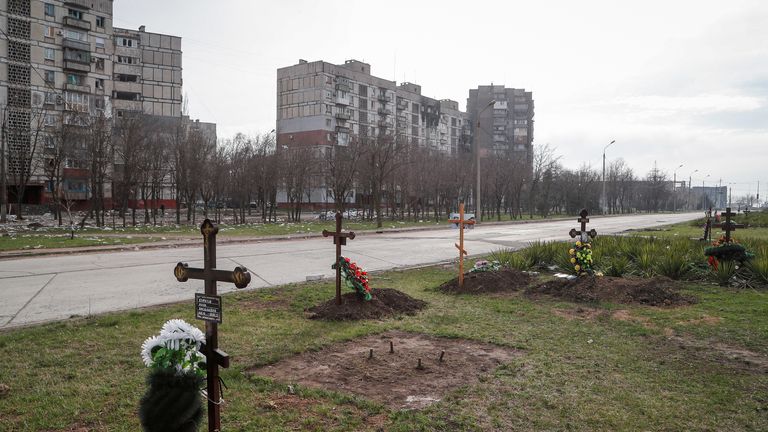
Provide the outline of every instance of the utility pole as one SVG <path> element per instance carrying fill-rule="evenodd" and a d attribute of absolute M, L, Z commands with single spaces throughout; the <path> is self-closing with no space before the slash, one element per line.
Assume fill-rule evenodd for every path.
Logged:
<path fill-rule="evenodd" d="M 1 113 L 2 117 L 2 124 L 0 128 L 0 223 L 7 223 L 7 196 L 6 163 L 6 153 L 5 149 L 6 135 L 6 107 L 4 106 Z"/>
<path fill-rule="evenodd" d="M 609 144 L 604 147 L 602 165 L 602 213 L 604 216 L 607 212 L 607 208 L 606 185 L 605 172 L 606 152 L 607 148 L 614 144 L 616 140 L 612 140 Z"/>
<path fill-rule="evenodd" d="M 674 214 L 677 210 L 677 206 L 676 179 L 676 173 L 678 169 L 684 166 L 684 164 L 680 164 L 674 172 L 673 187 L 673 212 Z"/>
<path fill-rule="evenodd" d="M 475 157 L 476 179 L 476 188 L 475 205 L 476 209 L 475 220 L 478 225 L 481 221 L 481 202 L 480 198 L 481 188 L 480 159 L 480 144 L 479 140 L 480 128 L 480 117 L 484 111 L 495 104 L 497 100 L 491 100 L 483 109 L 479 111 L 477 116 L 476 131 L 474 139 L 475 143 Z"/>

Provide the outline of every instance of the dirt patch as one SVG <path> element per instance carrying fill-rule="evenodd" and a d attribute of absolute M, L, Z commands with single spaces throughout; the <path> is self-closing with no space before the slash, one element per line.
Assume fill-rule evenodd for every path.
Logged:
<path fill-rule="evenodd" d="M 608 302 L 630 304 L 640 304 L 654 306 L 675 306 L 688 305 L 696 302 L 695 298 L 681 294 L 676 282 L 666 277 L 638 278 L 594 277 L 586 276 L 571 280 L 559 279 L 548 281 L 526 289 L 525 294 L 531 296 L 546 295 L 571 301 L 585 303 Z"/>
<path fill-rule="evenodd" d="M 392 331 L 330 346 L 318 352 L 307 352 L 283 360 L 273 365 L 250 369 L 249 373 L 269 377 L 282 382 L 297 383 L 305 386 L 355 394 L 386 405 L 394 409 L 416 409 L 425 407 L 440 400 L 450 391 L 460 386 L 476 383 L 482 375 L 522 354 L 514 349 L 469 340 L 441 338 L 419 334 Z M 395 352 L 390 354 L 390 341 Z M 421 370 L 416 366 L 421 358 Z M 443 351 L 443 361 L 438 360 Z M 371 349 L 374 357 L 369 358 Z"/>
<path fill-rule="evenodd" d="M 673 336 L 668 339 L 683 349 L 696 351 L 700 356 L 713 357 L 721 364 L 727 364 L 738 369 L 761 373 L 768 373 L 768 356 L 741 348 L 731 346 L 721 343 L 712 343 L 679 336 Z"/>
<path fill-rule="evenodd" d="M 371 301 L 366 301 L 353 292 L 342 294 L 342 305 L 337 305 L 334 298 L 306 310 L 308 318 L 337 321 L 371 319 L 377 319 L 404 314 L 411 315 L 426 307 L 427 303 L 421 300 L 411 297 L 404 293 L 393 289 L 382 288 L 372 290 L 372 297 Z"/>
<path fill-rule="evenodd" d="M 722 320 L 722 318 L 713 316 L 706 315 L 702 317 L 697 319 L 692 319 L 684 321 L 679 322 L 678 324 L 685 325 L 702 325 L 700 324 L 709 325 L 715 325 L 719 324 Z"/>
<path fill-rule="evenodd" d="M 606 314 L 605 310 L 590 308 L 586 308 L 578 307 L 574 309 L 563 309 L 553 308 L 552 312 L 557 316 L 571 320 L 592 320 L 596 319 L 601 316 Z"/>
<path fill-rule="evenodd" d="M 459 287 L 458 277 L 447 282 L 439 286 L 438 290 L 448 293 L 465 294 L 495 293 L 502 292 L 513 292 L 522 290 L 529 286 L 534 278 L 530 275 L 513 269 L 503 269 L 496 271 L 492 271 L 469 273 L 464 274 L 464 287 Z"/>
<path fill-rule="evenodd" d="M 269 298 L 261 298 L 249 300 L 244 300 L 239 302 L 238 305 L 244 309 L 257 311 L 274 310 L 286 310 L 290 308 L 291 302 L 291 298 L 286 295 L 276 295 Z"/>

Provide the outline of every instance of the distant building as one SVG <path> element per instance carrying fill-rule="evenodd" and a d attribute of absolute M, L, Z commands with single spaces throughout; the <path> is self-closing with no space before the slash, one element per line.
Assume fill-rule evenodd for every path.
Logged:
<path fill-rule="evenodd" d="M 0 45 L 0 110 L 4 115 L 8 140 L 8 191 L 12 200 L 18 187 L 13 178 L 25 170 L 33 170 L 24 194 L 24 202 L 31 204 L 43 203 L 52 191 L 39 165 L 32 164 L 31 149 L 44 153 L 55 144 L 51 138 L 55 129 L 84 127 L 81 120 L 84 116 L 103 116 L 111 122 L 127 112 L 139 112 L 154 116 L 180 118 L 182 103 L 181 37 L 146 32 L 143 25 L 137 30 L 113 28 L 113 0 L 0 0 L 0 29 L 3 35 Z M 73 196 L 88 199 L 86 168 L 69 159 L 65 168 L 65 189 Z"/>
<path fill-rule="evenodd" d="M 711 206 L 715 209 L 724 209 L 728 203 L 728 186 L 694 186 L 691 188 L 692 202 L 692 206 L 699 208 L 706 208 Z"/>
<path fill-rule="evenodd" d="M 467 100 L 467 112 L 473 126 L 481 132 L 473 131 L 474 138 L 478 141 L 482 156 L 491 152 L 518 155 L 528 161 L 528 165 L 532 164 L 534 128 L 534 101 L 531 92 L 523 89 L 507 88 L 502 85 L 491 85 L 469 90 L 469 96 Z"/>
<path fill-rule="evenodd" d="M 277 139 L 278 149 L 282 146 L 307 145 L 317 146 L 348 145 L 350 139 L 391 135 L 415 144 L 432 148 L 447 153 L 456 153 L 460 148 L 463 128 L 467 128 L 466 115 L 458 109 L 458 102 L 428 98 L 421 94 L 421 86 L 410 83 L 401 84 L 371 75 L 370 65 L 356 60 L 348 60 L 343 64 L 337 65 L 322 61 L 307 62 L 301 59 L 298 64 L 277 69 Z"/>

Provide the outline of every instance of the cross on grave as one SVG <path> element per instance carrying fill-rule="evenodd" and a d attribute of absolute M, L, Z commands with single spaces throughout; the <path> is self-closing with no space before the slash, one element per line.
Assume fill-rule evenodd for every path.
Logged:
<path fill-rule="evenodd" d="M 731 220 L 731 217 L 736 216 L 736 213 L 731 212 L 731 208 L 727 206 L 726 212 L 721 214 L 726 218 L 725 222 L 715 225 L 716 226 L 721 228 L 725 231 L 726 243 L 730 243 L 732 239 L 731 238 L 731 232 L 736 230 L 738 228 L 744 228 L 747 226 L 743 224 L 738 224 Z"/>
<path fill-rule="evenodd" d="M 476 220 L 464 220 L 464 203 L 459 203 L 459 219 L 450 219 L 448 222 L 458 225 L 460 236 L 459 243 L 454 245 L 459 251 L 459 287 L 463 287 L 464 277 L 464 255 L 467 255 L 467 252 L 464 248 L 464 231 L 465 225 L 474 225 Z"/>
<path fill-rule="evenodd" d="M 588 212 L 585 208 L 580 213 L 580 218 L 576 220 L 581 224 L 581 230 L 571 229 L 569 233 L 570 237 L 574 239 L 577 235 L 580 237 L 580 241 L 584 242 L 588 242 L 590 237 L 592 238 L 596 237 L 597 233 L 595 229 L 591 229 L 590 231 L 586 231 L 586 225 L 589 221 Z"/>
<path fill-rule="evenodd" d="M 706 217 L 705 223 L 704 232 L 703 236 L 701 240 L 706 241 L 711 241 L 712 214 L 712 211 L 711 206 L 708 211 L 705 212 L 705 219 Z"/>
<path fill-rule="evenodd" d="M 221 299 L 217 295 L 217 282 L 224 282 L 233 283 L 238 288 L 245 288 L 251 280 L 251 276 L 245 268 L 237 266 L 232 272 L 216 269 L 216 236 L 219 229 L 207 218 L 201 225 L 201 231 L 204 241 L 204 268 L 191 268 L 185 263 L 179 262 L 174 269 L 174 274 L 178 281 L 185 282 L 190 279 L 205 280 L 205 295 L 196 295 L 196 316 L 206 321 L 206 342 L 200 351 L 206 356 L 207 372 L 208 432 L 217 432 L 221 430 L 220 419 L 221 390 L 219 380 L 219 367 L 228 368 L 230 361 L 228 354 L 218 348 L 218 325 L 221 321 Z M 206 309 L 202 312 L 199 301 L 201 298 L 208 301 Z"/>
<path fill-rule="evenodd" d="M 355 232 L 342 232 L 342 214 L 338 211 L 335 216 L 336 224 L 336 229 L 332 232 L 323 229 L 322 233 L 323 237 L 333 236 L 333 242 L 336 246 L 336 260 L 332 268 L 336 268 L 336 305 L 342 305 L 341 294 L 341 269 L 339 263 L 341 255 L 341 246 L 346 244 L 347 237 L 351 240 L 355 238 Z"/>

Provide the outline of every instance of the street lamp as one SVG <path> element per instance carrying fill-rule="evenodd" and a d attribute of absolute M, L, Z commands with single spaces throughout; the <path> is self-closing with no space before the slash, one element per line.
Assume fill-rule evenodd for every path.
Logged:
<path fill-rule="evenodd" d="M 691 172 L 691 174 L 689 176 L 688 191 L 687 202 L 687 206 L 689 209 L 690 211 L 691 207 L 691 199 L 690 201 L 691 190 L 692 174 L 697 173 L 698 171 L 698 169 Z"/>
<path fill-rule="evenodd" d="M 676 190 L 676 173 L 679 168 L 683 167 L 683 164 L 681 164 L 675 169 L 674 173 L 673 184 L 673 213 L 676 212 L 676 203 L 677 199 Z"/>
<path fill-rule="evenodd" d="M 603 155 L 602 176 L 602 204 L 603 202 L 602 210 L 602 214 L 605 214 L 607 211 L 606 185 L 605 178 L 605 168 L 606 152 L 607 148 L 614 144 L 616 140 L 612 140 L 609 144 L 604 147 Z"/>
<path fill-rule="evenodd" d="M 495 104 L 496 100 L 491 100 L 483 109 L 479 111 L 477 116 L 476 131 L 474 139 L 475 143 L 475 157 L 476 179 L 476 190 L 475 201 L 476 213 L 475 218 L 476 224 L 481 222 L 481 202 L 480 197 L 481 187 L 480 164 L 479 131 L 480 133 L 480 116 L 484 111 Z"/>

